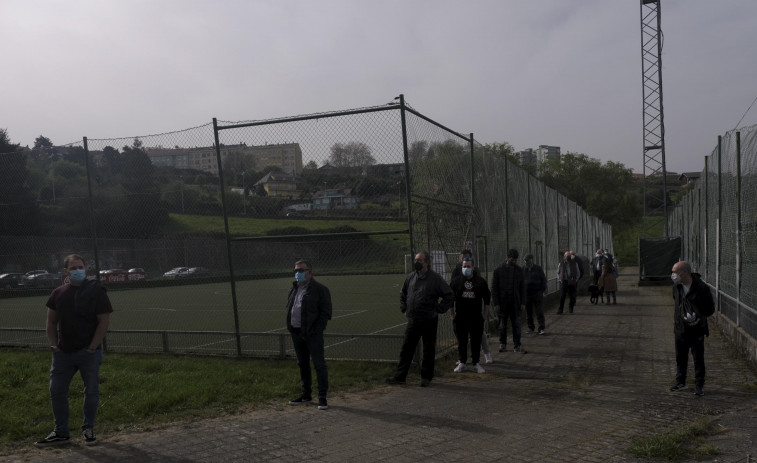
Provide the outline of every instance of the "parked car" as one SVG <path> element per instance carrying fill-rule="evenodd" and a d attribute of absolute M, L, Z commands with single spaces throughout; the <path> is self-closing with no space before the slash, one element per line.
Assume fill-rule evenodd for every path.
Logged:
<path fill-rule="evenodd" d="M 187 273 L 189 269 L 188 267 L 177 267 L 168 271 L 163 274 L 163 277 L 168 278 L 183 278 L 187 276 Z"/>
<path fill-rule="evenodd" d="M 31 270 L 33 271 L 29 271 L 24 274 L 25 278 L 27 278 L 32 277 L 41 274 L 49 273 L 45 270 Z"/>
<path fill-rule="evenodd" d="M 104 283 L 123 283 L 127 281 L 127 274 L 126 270 L 115 268 L 117 269 L 112 269 L 100 270 L 99 274 L 100 276 L 100 281 Z"/>
<path fill-rule="evenodd" d="M 0 275 L 0 289 L 11 289 L 19 287 L 23 281 L 25 277 L 25 275 L 21 273 L 8 273 Z"/>
<path fill-rule="evenodd" d="M 55 288 L 63 284 L 63 282 L 60 274 L 54 273 L 46 273 L 48 272 L 29 276 L 23 280 L 23 287 L 28 288 Z"/>
<path fill-rule="evenodd" d="M 209 275 L 209 271 L 207 268 L 201 267 L 193 267 L 188 269 L 186 277 L 202 277 L 207 276 Z"/>
<path fill-rule="evenodd" d="M 130 268 L 127 273 L 127 278 L 129 282 L 141 281 L 146 280 L 146 274 L 143 268 Z"/>

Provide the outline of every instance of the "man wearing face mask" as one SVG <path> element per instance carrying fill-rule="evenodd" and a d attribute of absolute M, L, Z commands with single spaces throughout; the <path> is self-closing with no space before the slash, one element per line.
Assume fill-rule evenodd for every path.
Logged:
<path fill-rule="evenodd" d="M 450 310 L 457 338 L 459 361 L 453 372 L 462 372 L 466 369 L 468 337 L 470 337 L 472 369 L 478 373 L 486 372 L 479 363 L 484 321 L 487 319 L 491 294 L 486 280 L 476 273 L 472 257 L 466 257 L 461 264 L 461 275 L 453 279 L 450 285 L 455 297 L 455 305 Z"/>
<path fill-rule="evenodd" d="M 70 439 L 69 418 L 69 403 L 68 396 L 70 383 L 78 370 L 84 385 L 84 419 L 82 429 L 85 445 L 93 445 L 97 442 L 94 431 L 95 420 L 99 401 L 99 370 L 102 359 L 101 344 L 109 327 L 110 314 L 113 310 L 105 289 L 98 280 L 87 280 L 84 260 L 80 255 L 72 254 L 64 258 L 64 275 L 70 282 L 54 289 L 47 300 L 47 314 L 46 333 L 52 353 L 49 388 L 55 424 L 54 430 L 45 438 L 34 443 L 38 447 L 46 447 L 69 443 Z"/>
<path fill-rule="evenodd" d="M 573 314 L 576 301 L 577 285 L 582 276 L 581 266 L 573 250 L 564 252 L 564 260 L 558 265 L 557 274 L 559 283 L 561 287 L 561 291 L 560 302 L 557 314 L 563 314 L 564 308 L 564 303 L 567 295 L 569 298 L 569 313 Z"/>
<path fill-rule="evenodd" d="M 328 410 L 327 396 L 328 388 L 328 374 L 325 358 L 324 338 L 323 334 L 328 322 L 332 316 L 332 304 L 329 288 L 312 278 L 312 268 L 308 261 L 300 260 L 295 263 L 294 270 L 294 281 L 288 295 L 287 306 L 287 327 L 291 336 L 300 372 L 301 384 L 301 395 L 297 398 L 290 401 L 289 405 L 299 405 L 312 403 L 312 375 L 310 365 L 311 357 L 316 372 L 318 391 L 318 410 Z"/>
<path fill-rule="evenodd" d="M 499 317 L 499 337 L 500 343 L 499 352 L 506 351 L 507 334 L 508 319 L 512 327 L 514 351 L 525 353 L 521 344 L 521 319 L 522 313 L 525 309 L 525 280 L 522 268 L 516 264 L 520 253 L 515 249 L 510 249 L 507 253 L 507 260 L 494 270 L 492 282 L 492 303 Z"/>
<path fill-rule="evenodd" d="M 400 293 L 400 311 L 406 315 L 407 321 L 399 361 L 394 375 L 386 379 L 387 384 L 404 385 L 408 374 L 417 344 L 422 338 L 423 346 L 423 354 L 421 368 L 421 387 L 428 387 L 434 376 L 436 340 L 439 314 L 447 312 L 454 302 L 454 295 L 452 290 L 442 277 L 430 268 L 431 259 L 428 251 L 420 251 L 414 258 L 414 271 L 407 276 Z"/>
<path fill-rule="evenodd" d="M 592 283 L 595 285 L 598 285 L 598 281 L 601 275 L 602 271 L 602 267 L 604 263 L 605 259 L 605 255 L 602 249 L 597 249 L 595 256 L 592 260 L 590 265 L 593 271 L 593 279 Z"/>
<path fill-rule="evenodd" d="M 543 335 L 545 328 L 545 318 L 543 310 L 543 294 L 547 287 L 546 275 L 540 266 L 534 264 L 534 256 L 528 253 L 525 257 L 524 275 L 526 282 L 526 306 L 527 322 L 530 334 L 535 330 L 534 315 L 535 311 L 538 324 L 538 334 Z"/>
<path fill-rule="evenodd" d="M 689 350 L 691 352 L 694 363 L 695 382 L 694 393 L 698 396 L 704 395 L 703 387 L 705 380 L 704 337 L 710 335 L 706 318 L 714 313 L 714 302 L 709 288 L 701 279 L 699 273 L 692 273 L 691 265 L 685 261 L 680 261 L 673 266 L 671 277 L 673 284 L 673 297 L 675 302 L 674 317 L 674 328 L 677 372 L 675 384 L 669 390 L 673 392 L 685 389 Z"/>

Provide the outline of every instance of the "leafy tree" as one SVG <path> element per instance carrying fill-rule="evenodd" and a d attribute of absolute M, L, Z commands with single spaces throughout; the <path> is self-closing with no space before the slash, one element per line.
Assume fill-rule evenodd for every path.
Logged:
<path fill-rule="evenodd" d="M 595 216 L 615 227 L 622 227 L 636 223 L 641 215 L 641 199 L 636 182 L 632 175 L 632 170 L 619 163 L 609 161 L 603 165 L 599 160 L 580 154 L 569 152 L 559 157 L 542 162 L 538 167 L 540 180 L 575 202 L 590 214 Z"/>
<path fill-rule="evenodd" d="M 337 143 L 331 147 L 331 154 L 329 158 L 329 163 L 335 167 L 362 167 L 376 164 L 376 159 L 372 156 L 370 148 L 364 143 L 360 142 L 350 142 L 346 144 Z"/>
<path fill-rule="evenodd" d="M 29 175 L 24 154 L 21 150 L 20 145 L 12 143 L 5 129 L 0 129 L 0 163 L 2 167 L 0 171 L 0 228 L 3 234 L 16 235 L 23 235 L 34 233 L 36 229 L 38 208 L 36 201 L 37 192 L 31 189 L 28 180 Z"/>
<path fill-rule="evenodd" d="M 36 138 L 33 146 L 32 151 L 39 153 L 45 153 L 52 154 L 53 145 L 52 141 L 48 138 L 41 135 Z"/>
<path fill-rule="evenodd" d="M 304 169 L 313 170 L 318 168 L 318 167 L 317 163 L 313 160 L 310 160 L 309 162 L 305 164 Z"/>

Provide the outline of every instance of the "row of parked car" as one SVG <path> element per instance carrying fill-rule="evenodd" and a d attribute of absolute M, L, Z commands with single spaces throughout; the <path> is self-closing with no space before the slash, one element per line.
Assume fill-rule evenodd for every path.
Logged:
<path fill-rule="evenodd" d="M 10 273 L 0 274 L 0 289 L 41 288 L 55 288 L 63 283 L 63 275 L 59 273 L 51 273 L 45 270 L 34 270 L 24 273 Z M 127 270 L 121 269 L 109 269 L 100 271 L 100 280 L 105 283 L 122 283 L 144 281 L 147 277 L 143 268 L 132 268 Z M 176 267 L 163 274 L 163 278 L 172 279 L 202 277 L 208 276 L 210 272 L 206 267 Z"/>

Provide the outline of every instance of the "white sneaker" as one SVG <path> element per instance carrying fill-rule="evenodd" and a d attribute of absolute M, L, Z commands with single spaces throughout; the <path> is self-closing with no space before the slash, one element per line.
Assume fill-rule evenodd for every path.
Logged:
<path fill-rule="evenodd" d="M 485 372 L 484 368 L 480 366 L 481 365 L 477 363 L 473 366 L 476 372 L 477 373 L 482 374 L 480 373 L 485 373 Z"/>
<path fill-rule="evenodd" d="M 492 355 L 489 353 L 485 353 L 484 355 L 485 359 L 485 363 L 488 364 L 492 364 L 493 362 Z"/>
<path fill-rule="evenodd" d="M 465 370 L 465 364 L 463 363 L 458 363 L 456 367 L 455 367 L 453 371 L 457 373 L 462 372 Z"/>

